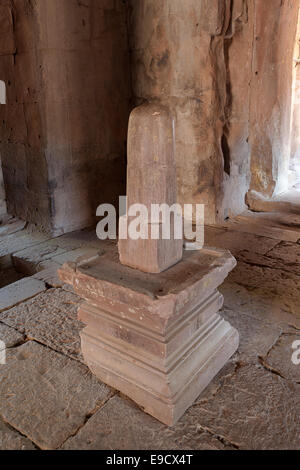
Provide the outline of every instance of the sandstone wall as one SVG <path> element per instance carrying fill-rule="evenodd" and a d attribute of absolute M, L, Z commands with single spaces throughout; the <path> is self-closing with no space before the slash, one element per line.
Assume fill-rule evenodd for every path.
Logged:
<path fill-rule="evenodd" d="M 40 55 L 37 47 L 38 37 L 37 23 L 34 8 L 31 2 L 18 0 L 13 3 L 9 0 L 4 0 L 1 4 L 0 12 L 1 23 L 5 28 L 1 28 L 0 65 L 1 78 L 6 82 L 7 92 L 7 104 L 0 107 L 1 144 L 0 148 L 9 212 L 24 219 L 36 222 L 43 226 L 49 226 L 50 202 L 48 193 L 46 160 L 44 151 L 46 138 L 41 119 L 41 104 L 43 97 L 43 89 L 41 77 L 42 65 Z"/>
<path fill-rule="evenodd" d="M 290 143 L 292 72 L 292 60 L 299 0 L 84 0 L 0 0 L 0 78 L 6 81 L 8 88 L 8 105 L 0 107 L 0 149 L 9 211 L 56 233 L 86 226 L 93 221 L 96 207 L 102 202 L 116 202 L 117 197 L 125 191 L 126 165 L 126 140 L 128 115 L 131 108 L 146 101 L 158 101 L 172 106 L 176 120 L 176 153 L 179 202 L 206 203 L 206 222 L 211 223 L 242 212 L 245 208 L 245 196 L 249 187 L 270 196 L 286 188 Z"/>
<path fill-rule="evenodd" d="M 176 116 L 178 184 L 180 202 L 206 203 L 206 222 L 213 222 L 241 212 L 245 207 L 245 198 L 251 179 L 251 188 L 271 196 L 282 189 L 287 181 L 290 135 L 292 68 L 292 50 L 294 43 L 298 0 L 184 0 L 129 0 L 130 10 L 130 33 L 134 100 L 137 105 L 144 100 L 157 100 L 172 105 Z"/>
<path fill-rule="evenodd" d="M 86 226 L 93 221 L 97 205 L 103 202 L 116 202 L 116 196 L 125 192 L 126 138 L 129 107 L 129 81 L 126 18 L 126 9 L 122 0 L 86 0 L 82 3 L 75 0 L 5 0 L 1 0 L 0 16 L 5 19 L 8 32 L 7 39 L 1 42 L 0 71 L 9 85 L 8 104 L 1 111 L 1 153 L 8 200 L 9 211 L 57 233 Z"/>

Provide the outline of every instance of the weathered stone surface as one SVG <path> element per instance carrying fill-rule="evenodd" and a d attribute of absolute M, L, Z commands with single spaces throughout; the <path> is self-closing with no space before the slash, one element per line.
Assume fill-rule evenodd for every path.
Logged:
<path fill-rule="evenodd" d="M 86 248 L 106 251 L 112 245 L 116 243 L 109 240 L 103 241 L 99 240 L 96 233 L 96 230 L 93 226 L 93 228 L 72 232 L 63 235 L 55 239 L 60 248 L 65 248 L 69 251 L 71 250 L 75 250 L 79 248 L 88 249 Z"/>
<path fill-rule="evenodd" d="M 36 245 L 50 239 L 49 235 L 44 234 L 36 232 L 32 232 L 29 230 L 24 230 L 4 237 L 0 239 L 0 258 L 14 253 L 25 249 L 32 246 Z"/>
<path fill-rule="evenodd" d="M 5 324 L 1 322 L 0 323 L 0 341 L 3 341 L 7 349 L 8 348 L 18 345 L 24 340 L 24 335 L 15 329 L 10 327 Z"/>
<path fill-rule="evenodd" d="M 246 314 L 254 318 L 281 328 L 284 331 L 289 330 L 290 326 L 300 329 L 300 323 L 298 303 L 296 299 L 292 300 L 284 295 L 278 296 L 275 288 L 270 287 L 270 289 L 250 288 L 246 286 L 242 285 L 243 281 L 241 276 L 241 283 L 228 280 L 219 288 L 224 297 L 224 308 Z"/>
<path fill-rule="evenodd" d="M 18 348 L 9 350 L 7 354 L 7 364 L 1 366 L 0 387 L 1 400 L 0 405 L 0 414 L 4 420 L 31 440 L 39 447 L 43 449 L 54 449 L 60 446 L 83 425 L 87 416 L 93 412 L 111 396 L 111 391 L 105 385 L 98 382 L 90 373 L 86 367 L 34 342 L 29 342 Z"/>
<path fill-rule="evenodd" d="M 292 243 L 282 242 L 268 252 L 267 256 L 277 261 L 287 265 L 288 267 L 292 265 L 296 265 L 300 266 L 300 244 Z"/>
<path fill-rule="evenodd" d="M 221 437 L 240 449 L 262 450 L 271 449 L 283 450 L 290 449 L 298 449 L 300 443 L 298 411 L 300 403 L 300 385 L 291 383 L 264 369 L 260 366 L 246 365 L 237 369 L 236 373 L 225 380 L 222 386 L 215 395 L 193 407 L 190 412 L 202 430 L 206 430 L 213 434 Z"/>
<path fill-rule="evenodd" d="M 45 292 L 26 302 L 10 310 L 3 312 L 0 316 L 1 321 L 7 325 L 17 330 L 28 337 L 48 346 L 52 349 L 65 354 L 78 360 L 82 361 L 82 357 L 80 351 L 80 344 L 79 331 L 84 327 L 77 319 L 77 312 L 80 302 L 80 298 L 74 294 L 61 289 L 50 289 Z"/>
<path fill-rule="evenodd" d="M 10 220 L 9 220 L 7 224 L 3 225 L 0 226 L 0 237 L 1 237 L 15 233 L 16 233 L 24 229 L 26 225 L 26 222 L 13 218 Z"/>
<path fill-rule="evenodd" d="M 19 251 L 13 255 L 13 262 L 17 270 L 24 273 L 29 275 L 33 275 L 38 269 L 39 264 L 48 260 L 55 256 L 60 255 L 66 252 L 68 250 L 60 248 L 54 239 L 26 249 L 22 251 Z"/>
<path fill-rule="evenodd" d="M 277 270 L 285 271 L 292 274 L 300 275 L 300 245 L 293 243 L 288 244 L 285 242 L 283 242 L 278 245 L 272 250 L 265 255 L 260 255 L 252 251 L 246 250 L 239 253 L 237 257 L 239 260 L 244 262 L 250 265 L 258 266 L 264 268 L 271 268 Z"/>
<path fill-rule="evenodd" d="M 232 230 L 219 227 L 207 226 L 205 229 L 205 245 L 219 248 L 228 249 L 236 258 L 241 251 L 249 249 L 249 246 L 256 253 L 264 254 L 268 252 L 278 244 L 278 240 L 273 240 L 275 239 L 260 236 L 250 233 L 242 233 Z"/>
<path fill-rule="evenodd" d="M 174 150 L 174 118 L 171 111 L 168 107 L 157 104 L 145 104 L 134 109 L 130 116 L 128 132 L 128 155 L 127 178 L 127 193 L 128 207 L 136 203 L 145 205 L 150 214 L 151 204 L 167 204 L 171 206 L 176 202 L 177 196 L 176 171 Z M 152 219 L 148 219 L 149 224 Z M 143 184 L 136 184 L 139 182 Z"/>
<path fill-rule="evenodd" d="M 30 278 L 24 278 L 14 283 L 2 288 L 0 291 L 0 313 L 15 306 L 26 300 L 31 298 L 46 290 L 46 286 L 43 282 L 33 278 L 29 277 Z"/>
<path fill-rule="evenodd" d="M 59 237 L 21 251 L 19 251 L 12 256 L 13 262 L 17 270 L 27 274 L 32 275 L 41 269 L 42 266 L 51 265 L 53 261 L 56 265 L 61 265 L 68 261 L 79 261 L 87 260 L 97 257 L 103 250 L 99 242 L 99 248 L 85 247 L 81 247 L 74 249 L 74 245 L 81 245 L 81 240 L 76 240 L 76 235 L 74 238 L 70 237 L 66 237 L 62 239 Z"/>
<path fill-rule="evenodd" d="M 255 294 L 257 297 L 266 299 L 269 306 L 272 305 L 274 315 L 276 309 L 280 309 L 300 318 L 299 301 L 300 276 L 293 273 L 277 269 L 273 269 L 239 262 L 237 268 L 233 271 L 229 277 L 229 281 L 232 281 L 244 287 L 249 291 Z M 272 315 L 270 310 L 270 315 Z"/>
<path fill-rule="evenodd" d="M 300 384 L 300 364 L 295 364 L 292 360 L 293 353 L 300 349 L 299 345 L 300 343 L 300 334 L 291 334 L 283 334 L 273 346 L 268 353 L 263 359 L 263 362 L 265 366 L 278 373 L 283 377 L 289 380 L 291 380 Z M 299 342 L 296 349 L 293 349 L 293 343 L 297 341 Z M 299 359 L 300 355 L 299 353 L 296 359 Z"/>
<path fill-rule="evenodd" d="M 101 245 L 99 242 L 99 248 L 94 248 L 86 247 L 78 248 L 74 250 L 66 252 L 63 254 L 52 257 L 52 261 L 60 265 L 62 265 L 67 262 L 75 262 L 79 264 L 87 263 L 92 260 L 96 258 L 103 253 L 103 247 L 101 250 Z"/>
<path fill-rule="evenodd" d="M 33 450 L 35 449 L 33 443 L 28 439 L 22 436 L 3 422 L 0 417 L 0 447 L 1 451 Z"/>
<path fill-rule="evenodd" d="M 88 422 L 79 432 L 76 436 L 69 439 L 62 448 L 68 450 L 166 450 L 170 449 L 179 450 L 189 449 L 196 450 L 222 450 L 228 447 L 214 437 L 198 428 L 195 420 L 191 419 L 189 413 L 182 419 L 178 425 L 172 428 L 168 428 L 153 418 L 146 414 L 130 401 L 121 397 L 117 396 L 109 400 Z"/>
<path fill-rule="evenodd" d="M 249 363 L 259 363 L 259 358 L 266 355 L 270 349 L 279 337 L 281 333 L 281 329 L 275 326 L 270 323 L 266 323 L 262 321 L 242 313 L 239 311 L 234 311 L 226 309 L 222 309 L 221 315 L 239 332 L 240 338 L 240 342 L 238 350 L 239 360 Z"/>
<path fill-rule="evenodd" d="M 43 281 L 47 285 L 56 288 L 60 288 L 63 286 L 63 282 L 59 279 L 58 274 L 57 272 L 60 266 L 60 265 L 51 261 L 47 261 L 38 266 L 40 267 L 40 268 L 44 266 L 47 268 L 42 270 L 33 275 L 34 278 Z"/>
<path fill-rule="evenodd" d="M 255 213 L 248 211 L 221 225 L 220 227 L 239 232 L 243 234 L 255 234 L 255 235 L 280 241 L 284 240 L 288 242 L 298 242 L 300 234 L 299 225 L 299 215 L 279 213 Z"/>
<path fill-rule="evenodd" d="M 118 246 L 119 246 L 120 261 L 122 264 L 146 273 L 161 273 L 177 263 L 182 259 L 183 247 L 183 240 L 176 240 L 174 237 L 174 227 L 171 228 L 171 232 L 170 239 L 162 240 L 162 223 L 157 226 L 160 238 L 156 240 L 150 238 L 145 239 L 133 240 L 128 238 L 127 240 L 119 240 Z M 151 234 L 151 224 L 147 224 L 149 233 Z M 127 217 L 124 217 L 125 223 L 127 225 Z"/>
<path fill-rule="evenodd" d="M 58 275 L 58 269 L 62 266 L 50 260 L 44 262 L 39 265 L 39 269 L 43 269 L 32 276 L 44 282 L 45 282 L 46 286 L 56 288 L 61 288 L 69 292 L 74 292 L 73 287 L 61 281 Z"/>

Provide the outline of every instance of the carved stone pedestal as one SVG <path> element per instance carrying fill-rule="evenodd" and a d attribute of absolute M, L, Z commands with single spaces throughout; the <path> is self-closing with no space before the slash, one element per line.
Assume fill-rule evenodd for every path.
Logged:
<path fill-rule="evenodd" d="M 223 302 L 223 298 L 217 289 L 236 264 L 235 259 L 227 252 L 207 249 L 197 252 L 185 252 L 182 261 L 165 272 L 158 274 L 144 273 L 119 264 L 117 249 L 113 249 L 86 265 L 65 264 L 60 271 L 60 278 L 74 286 L 75 292 L 85 300 L 79 311 L 79 319 L 88 326 L 81 333 L 83 355 L 86 362 L 93 373 L 104 382 L 122 392 L 139 404 L 145 411 L 164 423 L 171 426 L 179 419 L 225 364 L 237 349 L 239 340 L 238 332 L 218 314 Z"/>

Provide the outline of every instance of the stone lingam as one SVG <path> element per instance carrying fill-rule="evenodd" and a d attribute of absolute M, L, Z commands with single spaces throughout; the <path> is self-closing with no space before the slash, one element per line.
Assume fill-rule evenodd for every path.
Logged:
<path fill-rule="evenodd" d="M 172 231 L 169 241 L 162 238 L 161 221 L 150 219 L 144 222 L 151 228 L 152 224 L 157 224 L 158 239 L 123 239 L 119 241 L 119 253 L 116 245 L 110 244 L 103 254 L 87 263 L 66 263 L 59 272 L 62 280 L 72 285 L 76 293 L 86 301 L 79 308 L 79 319 L 88 326 L 81 332 L 82 354 L 92 372 L 102 381 L 125 394 L 137 403 L 148 413 L 169 426 L 174 425 L 225 364 L 238 348 L 239 338 L 238 332 L 218 314 L 224 299 L 217 289 L 237 263 L 229 252 L 207 247 L 198 251 L 183 251 L 183 240 L 177 240 Z M 143 204 L 149 208 L 153 204 L 172 204 L 176 202 L 176 173 L 174 153 L 174 122 L 169 108 L 155 104 L 146 104 L 135 109 L 130 116 L 128 142 L 128 178 L 127 185 L 128 207 L 136 203 Z M 120 218 L 120 224 L 127 225 L 132 217 L 128 213 Z"/>

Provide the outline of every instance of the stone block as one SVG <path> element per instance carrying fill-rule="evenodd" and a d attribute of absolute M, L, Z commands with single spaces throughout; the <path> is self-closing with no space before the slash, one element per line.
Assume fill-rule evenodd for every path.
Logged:
<path fill-rule="evenodd" d="M 31 298 L 46 290 L 46 286 L 42 281 L 32 278 L 24 278 L 16 282 L 0 289 L 0 313 L 15 306 L 22 302 Z"/>
<path fill-rule="evenodd" d="M 159 274 L 144 273 L 119 264 L 117 252 L 109 252 L 86 265 L 66 264 L 58 271 L 62 280 L 73 285 L 75 292 L 86 301 L 79 308 L 79 319 L 88 326 L 81 332 L 81 345 L 84 359 L 94 374 L 104 382 L 124 393 L 138 403 L 148 413 L 169 426 L 173 426 L 238 348 L 239 333 L 217 314 L 224 300 L 217 290 L 235 264 L 235 259 L 226 251 L 205 249 L 199 252 L 185 252 L 182 262 Z"/>
<path fill-rule="evenodd" d="M 0 340 L 4 343 L 6 348 L 10 348 L 19 344 L 24 340 L 24 336 L 18 331 L 0 322 Z M 0 345 L 0 349 L 1 351 L 1 347 Z"/>
<path fill-rule="evenodd" d="M 179 262 L 182 258 L 183 248 L 183 243 L 182 239 L 175 239 L 173 226 L 170 232 L 170 239 L 163 239 L 162 234 L 162 224 L 151 224 L 147 224 L 149 237 L 148 239 L 143 239 L 133 240 L 129 238 L 125 240 L 119 239 L 118 247 L 119 247 L 120 262 L 125 265 L 144 272 L 157 273 L 164 271 L 170 267 L 170 263 L 175 264 Z M 158 226 L 159 239 L 151 239 L 151 229 L 152 225 Z M 128 224 L 128 216 L 123 216 L 124 223 Z"/>
<path fill-rule="evenodd" d="M 174 223 L 169 239 L 163 238 L 161 221 L 164 221 L 161 214 L 158 214 L 157 220 L 153 220 L 152 208 L 154 204 L 159 206 L 163 204 L 172 207 L 177 201 L 176 169 L 175 160 L 175 130 L 174 119 L 169 108 L 158 104 L 145 104 L 134 109 L 131 114 L 129 122 L 128 139 L 127 199 L 127 214 L 121 218 L 121 223 L 129 222 L 134 215 L 131 210 L 135 204 L 143 205 L 148 214 L 140 214 L 144 222 L 149 227 L 147 240 L 120 239 L 119 244 L 120 263 L 150 273 L 159 273 L 169 268 L 182 259 L 183 242 L 174 238 Z M 158 225 L 158 239 L 152 239 L 151 232 L 151 225 Z"/>
<path fill-rule="evenodd" d="M 24 229 L 26 225 L 26 222 L 13 218 L 12 219 L 8 221 L 8 223 L 2 226 L 0 226 L 0 237 L 6 236 L 11 234 L 16 233 Z"/>

